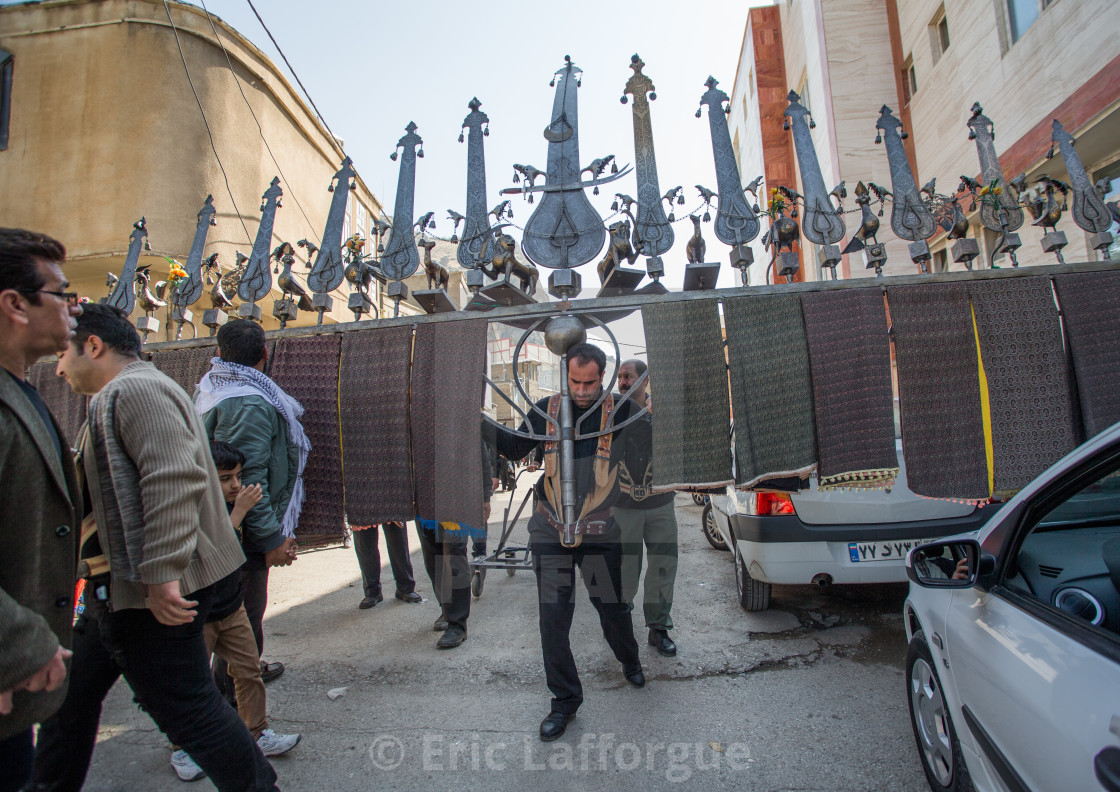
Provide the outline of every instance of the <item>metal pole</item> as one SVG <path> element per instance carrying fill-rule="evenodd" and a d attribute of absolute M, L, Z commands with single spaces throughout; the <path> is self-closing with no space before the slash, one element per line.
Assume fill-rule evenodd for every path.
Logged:
<path fill-rule="evenodd" d="M 577 521 L 576 510 L 575 452 L 573 411 L 567 375 L 568 367 L 568 357 L 566 353 L 561 356 L 561 383 L 559 413 L 559 432 L 560 436 L 559 459 L 561 478 L 561 490 L 562 518 L 565 525 L 563 543 L 570 544 L 574 538 L 574 528 Z"/>

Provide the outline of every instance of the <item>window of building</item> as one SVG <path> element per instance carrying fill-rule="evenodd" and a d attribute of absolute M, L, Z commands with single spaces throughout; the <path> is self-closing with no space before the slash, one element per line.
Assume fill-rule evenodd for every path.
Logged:
<path fill-rule="evenodd" d="M 753 98 L 755 93 L 755 79 L 753 69 L 752 67 L 749 72 L 748 80 L 749 92 L 750 97 Z"/>
<path fill-rule="evenodd" d="M 807 111 L 812 112 L 810 93 L 808 83 L 807 72 L 803 72 L 798 87 L 797 92 L 800 97 L 800 103 Z"/>
<path fill-rule="evenodd" d="M 1016 42 L 1039 17 L 1042 12 L 1054 4 L 1058 0 L 1005 0 L 1006 4 L 1008 27 L 1012 43 Z"/>
<path fill-rule="evenodd" d="M 5 150 L 8 146 L 10 119 L 10 110 L 12 86 L 13 62 L 12 54 L 0 48 L 0 150 Z"/>
<path fill-rule="evenodd" d="M 943 3 L 930 22 L 929 29 L 933 62 L 935 64 L 939 61 L 941 56 L 948 48 L 950 43 L 948 23 Z"/>
<path fill-rule="evenodd" d="M 917 86 L 916 73 L 911 55 L 905 59 L 900 76 L 900 81 L 902 88 L 904 104 L 909 104 L 913 96 L 917 91 Z"/>
<path fill-rule="evenodd" d="M 736 164 L 741 168 L 741 161 L 739 137 L 739 132 L 736 128 L 733 141 L 733 148 Z"/>
<path fill-rule="evenodd" d="M 936 273 L 948 272 L 948 251 L 945 247 L 932 253 L 931 272 Z"/>

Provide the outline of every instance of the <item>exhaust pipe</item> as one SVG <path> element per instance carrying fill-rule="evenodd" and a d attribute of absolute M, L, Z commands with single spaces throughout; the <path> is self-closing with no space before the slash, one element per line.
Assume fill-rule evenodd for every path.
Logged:
<path fill-rule="evenodd" d="M 831 575 L 824 573 L 819 573 L 813 576 L 811 583 L 821 588 L 825 588 L 833 584 L 833 579 Z"/>

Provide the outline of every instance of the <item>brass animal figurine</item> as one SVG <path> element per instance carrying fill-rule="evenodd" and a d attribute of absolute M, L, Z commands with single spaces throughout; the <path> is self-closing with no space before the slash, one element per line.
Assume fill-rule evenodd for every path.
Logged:
<path fill-rule="evenodd" d="M 430 211 L 420 217 L 415 226 L 422 235 L 428 229 L 435 229 L 436 225 L 433 219 L 435 213 L 434 211 Z"/>
<path fill-rule="evenodd" d="M 870 207 L 871 201 L 871 189 L 860 180 L 855 189 L 856 203 L 861 209 L 861 222 L 855 231 L 851 240 L 842 252 L 846 254 L 857 252 L 865 248 L 868 243 L 877 244 L 877 232 L 880 226 L 880 221 Z"/>
<path fill-rule="evenodd" d="M 608 243 L 606 255 L 598 264 L 597 269 L 601 284 L 606 282 L 612 271 L 617 267 L 621 266 L 623 261 L 633 265 L 639 254 L 633 249 L 630 239 L 631 227 L 629 219 L 612 224 L 609 228 L 610 238 Z"/>
<path fill-rule="evenodd" d="M 446 289 L 449 282 L 449 273 L 446 268 L 432 260 L 431 252 L 437 242 L 433 240 L 420 239 L 417 243 L 419 247 L 423 248 L 423 265 L 427 277 L 428 289 Z"/>
<path fill-rule="evenodd" d="M 666 202 L 669 209 L 667 218 L 667 222 L 672 223 L 676 220 L 673 210 L 673 204 L 675 199 L 677 205 L 683 205 L 685 200 L 682 186 L 677 186 L 666 192 L 660 199 Z"/>
<path fill-rule="evenodd" d="M 230 271 L 223 274 L 219 266 L 217 280 L 210 293 L 212 308 L 224 310 L 233 306 L 233 300 L 236 296 L 240 280 L 245 271 L 249 258 L 239 251 L 236 251 L 234 268 Z"/>
<path fill-rule="evenodd" d="M 296 281 L 291 272 L 292 266 L 295 260 L 293 246 L 287 242 L 282 242 L 271 254 L 272 259 L 283 265 L 277 279 L 277 283 L 283 292 L 283 299 L 298 303 L 298 307 L 302 310 L 309 311 L 313 310 L 311 301 L 304 287 Z"/>
<path fill-rule="evenodd" d="M 513 237 L 507 234 L 496 234 L 492 240 L 488 240 L 487 247 L 483 251 L 484 257 L 492 243 L 491 268 L 481 268 L 488 276 L 497 280 L 504 277 L 509 280 L 516 276 L 519 280 L 521 290 L 529 295 L 533 295 L 536 291 L 539 274 L 535 266 L 518 261 L 515 255 L 516 243 Z"/>
<path fill-rule="evenodd" d="M 689 216 L 694 226 L 694 231 L 692 236 L 686 244 L 685 250 L 687 263 L 693 264 L 704 263 L 704 258 L 706 250 L 706 244 L 701 234 L 701 218 L 694 214 Z"/>
<path fill-rule="evenodd" d="M 160 308 L 166 307 L 167 303 L 164 297 L 167 285 L 167 281 L 160 281 L 155 284 L 155 294 L 149 289 L 150 277 L 150 267 L 143 267 L 138 269 L 136 273 L 135 288 L 137 301 L 146 315 L 150 315 Z"/>
<path fill-rule="evenodd" d="M 1033 217 L 1032 225 L 1043 227 L 1045 234 L 1056 226 L 1061 217 L 1062 213 L 1067 207 L 1067 197 L 1070 190 L 1070 185 L 1057 179 L 1053 179 L 1046 175 L 1042 175 L 1036 180 L 1034 189 L 1024 194 L 1024 204 Z"/>
<path fill-rule="evenodd" d="M 495 206 L 488 214 L 493 217 L 496 223 L 501 224 L 505 220 L 513 220 L 512 204 L 510 200 L 505 200 Z"/>

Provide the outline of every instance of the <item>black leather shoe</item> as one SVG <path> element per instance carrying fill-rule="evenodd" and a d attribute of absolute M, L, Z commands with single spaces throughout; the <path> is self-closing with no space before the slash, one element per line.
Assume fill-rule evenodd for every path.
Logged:
<path fill-rule="evenodd" d="M 633 686 L 637 688 L 642 688 L 645 684 L 645 679 L 643 670 L 640 666 L 632 671 L 624 671 L 624 675 L 627 681 Z"/>
<path fill-rule="evenodd" d="M 436 619 L 433 626 L 433 630 L 439 632 L 443 632 L 447 630 L 449 625 L 447 619 L 442 616 Z"/>
<path fill-rule="evenodd" d="M 570 715 L 563 713 L 553 711 L 540 723 L 540 739 L 546 742 L 553 741 L 557 739 L 565 733 L 567 724 L 576 717 L 574 713 Z"/>
<path fill-rule="evenodd" d="M 457 647 L 463 643 L 467 636 L 466 630 L 457 626 L 450 626 L 437 642 L 437 649 L 448 649 Z"/>
<path fill-rule="evenodd" d="M 279 662 L 268 663 L 260 660 L 261 676 L 262 682 L 266 683 L 274 680 L 283 674 L 285 669 L 283 664 Z"/>
<path fill-rule="evenodd" d="M 406 593 L 397 590 L 394 595 L 396 599 L 397 599 L 410 604 L 418 604 L 423 602 L 423 597 L 414 591 Z"/>
<path fill-rule="evenodd" d="M 383 601 L 384 597 L 381 593 L 371 596 L 367 596 L 362 599 L 359 605 L 359 609 L 368 609 Z"/>
<path fill-rule="evenodd" d="M 667 631 L 659 628 L 650 628 L 648 635 L 648 644 L 656 648 L 657 652 L 663 656 L 671 657 L 676 655 L 676 645 L 669 637 Z"/>

